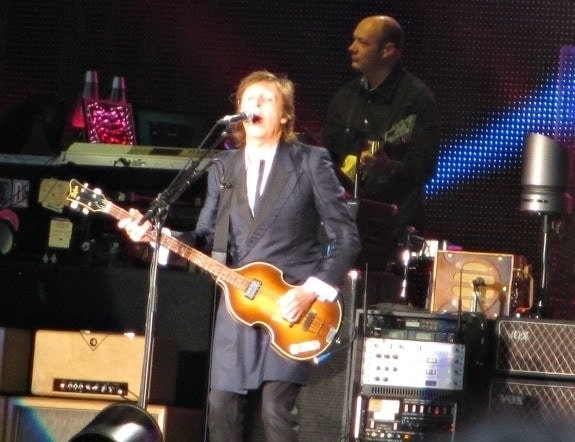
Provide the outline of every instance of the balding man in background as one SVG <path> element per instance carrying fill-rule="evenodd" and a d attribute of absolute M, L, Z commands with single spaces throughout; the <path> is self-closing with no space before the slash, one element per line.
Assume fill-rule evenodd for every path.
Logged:
<path fill-rule="evenodd" d="M 343 86 L 335 95 L 329 105 L 320 137 L 323 145 L 328 148 L 334 160 L 352 180 L 357 180 L 357 188 L 360 197 L 398 206 L 395 232 L 381 232 L 393 235 L 400 241 L 408 227 L 414 227 L 421 233 L 425 228 L 424 199 L 425 184 L 434 173 L 440 145 L 440 117 L 434 96 L 424 83 L 406 70 L 402 62 L 404 47 L 404 33 L 399 23 L 391 17 L 383 15 L 365 17 L 357 24 L 348 50 L 351 56 L 351 67 L 361 75 Z"/>

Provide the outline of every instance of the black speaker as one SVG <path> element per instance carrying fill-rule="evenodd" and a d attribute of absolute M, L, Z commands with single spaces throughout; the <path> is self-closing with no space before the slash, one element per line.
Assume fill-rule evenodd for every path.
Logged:
<path fill-rule="evenodd" d="M 0 327 L 0 391 L 5 393 L 16 394 L 25 394 L 29 391 L 30 383 L 30 366 L 32 351 L 32 331 L 26 330 Z"/>
<path fill-rule="evenodd" d="M 310 383 L 301 389 L 296 404 L 299 416 L 299 442 L 335 442 L 347 440 L 351 427 L 351 414 L 353 387 L 355 374 L 355 360 L 357 352 L 354 339 L 355 333 L 355 305 L 358 281 L 358 271 L 351 271 L 346 280 L 345 284 L 340 293 L 343 306 L 343 319 L 335 342 L 328 350 L 319 357 L 320 361 L 311 370 Z M 249 410 L 251 422 L 250 427 L 246 429 L 246 439 L 251 442 L 265 442 L 262 423 L 259 417 L 260 407 L 256 405 L 253 409 Z"/>
<path fill-rule="evenodd" d="M 140 335 L 144 335 L 149 286 L 149 272 L 147 268 L 136 268 L 119 266 L 101 267 L 82 265 L 47 265 L 0 260 L 0 286 L 2 290 L 2 307 L 0 311 L 0 322 L 3 326 L 32 330 L 40 329 L 105 331 L 122 333 L 132 331 Z M 158 275 L 158 300 L 156 318 L 156 336 L 177 341 L 179 350 L 198 351 L 208 351 L 211 329 L 212 306 L 214 294 L 213 281 L 204 274 L 175 270 L 162 269 Z"/>
<path fill-rule="evenodd" d="M 501 374 L 520 376 L 531 376 L 575 380 L 575 331 L 575 322 L 541 319 L 530 319 L 504 318 L 497 321 L 495 333 L 496 337 L 496 346 L 495 369 Z"/>
<path fill-rule="evenodd" d="M 347 440 L 350 433 L 352 413 L 352 399 L 357 355 L 354 349 L 356 297 L 358 281 L 356 272 L 352 272 L 346 280 L 346 284 L 341 293 L 344 310 L 343 320 L 338 336 L 337 342 L 323 355 L 325 359 L 312 369 L 310 383 L 302 389 L 298 397 L 297 403 L 300 424 L 299 437 L 300 442 L 334 442 Z"/>
<path fill-rule="evenodd" d="M 564 381 L 555 381 L 532 378 L 504 377 L 495 377 L 490 380 L 489 393 L 483 414 L 477 414 L 469 427 L 456 434 L 456 440 L 463 442 L 511 441 L 571 442 L 575 439 L 575 383 Z"/>
<path fill-rule="evenodd" d="M 5 396 L 0 396 L 0 440 L 5 440 L 4 435 L 5 435 L 6 421 L 6 411 L 9 397 Z"/>
<path fill-rule="evenodd" d="M 124 403 L 114 403 L 105 408 L 81 431 L 72 438 L 69 442 L 93 442 L 94 440 L 115 442 L 136 442 L 140 441 L 153 442 L 163 442 L 163 438 L 162 433 L 157 423 L 152 415 L 142 408 L 135 404 L 122 402 Z"/>
<path fill-rule="evenodd" d="M 519 415 L 536 420 L 550 421 L 558 419 L 575 422 L 575 383 L 571 382 L 521 378 L 502 378 L 494 377 L 490 383 L 489 415 L 512 414 Z"/>

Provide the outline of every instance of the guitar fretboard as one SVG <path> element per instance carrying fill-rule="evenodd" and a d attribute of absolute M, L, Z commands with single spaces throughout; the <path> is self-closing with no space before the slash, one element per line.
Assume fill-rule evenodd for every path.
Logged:
<path fill-rule="evenodd" d="M 176 254 L 186 259 L 195 265 L 208 272 L 214 277 L 243 291 L 247 291 L 252 281 L 215 260 L 196 249 L 175 238 L 170 236 L 162 235 L 161 240 L 161 245 Z M 108 201 L 105 211 L 118 220 L 131 217 L 128 211 Z M 146 235 L 151 240 L 153 240 L 153 232 Z"/>

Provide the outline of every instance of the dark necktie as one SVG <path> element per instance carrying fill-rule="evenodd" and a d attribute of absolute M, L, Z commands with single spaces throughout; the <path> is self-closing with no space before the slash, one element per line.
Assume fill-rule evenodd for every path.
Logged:
<path fill-rule="evenodd" d="M 263 178 L 265 167 L 265 160 L 260 160 L 259 165 L 258 175 L 256 187 L 256 192 L 254 200 L 254 207 L 253 211 L 255 215 L 261 198 L 262 186 Z"/>

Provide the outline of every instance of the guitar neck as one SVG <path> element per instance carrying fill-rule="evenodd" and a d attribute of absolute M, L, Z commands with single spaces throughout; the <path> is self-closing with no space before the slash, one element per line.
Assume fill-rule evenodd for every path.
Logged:
<path fill-rule="evenodd" d="M 176 254 L 180 256 L 209 273 L 215 278 L 232 285 L 238 288 L 243 289 L 249 285 L 249 281 L 236 272 L 203 253 L 172 236 L 162 235 L 161 240 L 161 245 Z M 118 220 L 131 217 L 128 211 L 108 201 L 107 207 L 103 210 Z M 146 236 L 153 241 L 153 234 L 149 232 Z"/>

